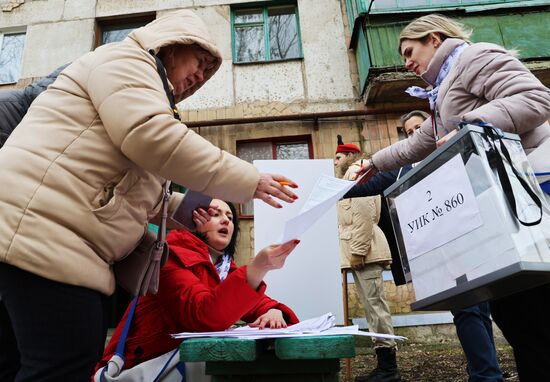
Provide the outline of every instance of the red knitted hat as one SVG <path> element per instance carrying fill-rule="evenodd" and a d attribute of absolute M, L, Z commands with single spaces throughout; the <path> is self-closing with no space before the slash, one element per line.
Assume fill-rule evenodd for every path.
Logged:
<path fill-rule="evenodd" d="M 360 153 L 361 151 L 359 147 L 353 144 L 341 144 L 337 146 L 336 153 Z"/>

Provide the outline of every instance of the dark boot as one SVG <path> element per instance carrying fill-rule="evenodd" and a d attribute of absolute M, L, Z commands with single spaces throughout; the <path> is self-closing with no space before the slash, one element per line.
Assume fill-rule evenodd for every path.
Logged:
<path fill-rule="evenodd" d="M 355 382 L 401 382 L 401 376 L 397 365 L 395 349 L 384 347 L 375 349 L 377 356 L 377 367 L 369 374 L 365 376 L 359 376 L 355 378 Z"/>

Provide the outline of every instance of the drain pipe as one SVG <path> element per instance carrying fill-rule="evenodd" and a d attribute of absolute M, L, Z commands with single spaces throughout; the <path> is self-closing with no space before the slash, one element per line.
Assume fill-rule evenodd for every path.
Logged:
<path fill-rule="evenodd" d="M 411 110 L 410 105 L 375 108 L 368 107 L 362 110 L 352 110 L 328 112 L 306 113 L 279 115 L 223 119 L 219 119 L 196 121 L 190 121 L 184 122 L 186 126 L 191 128 L 212 126 L 233 125 L 256 123 L 305 120 L 311 120 L 315 122 L 321 119 L 329 118 L 358 117 L 370 115 L 375 115 L 391 113 L 404 113 Z"/>

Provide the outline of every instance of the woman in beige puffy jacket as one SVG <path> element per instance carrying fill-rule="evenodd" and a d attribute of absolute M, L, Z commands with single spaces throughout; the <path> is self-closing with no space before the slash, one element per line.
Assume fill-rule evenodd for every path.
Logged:
<path fill-rule="evenodd" d="M 144 234 L 147 224 L 159 211 L 163 184 L 167 178 L 189 188 L 217 198 L 240 203 L 259 198 L 276 207 L 281 207 L 271 196 L 290 203 L 296 196 L 277 181 L 290 181 L 280 176 L 261 174 L 251 165 L 217 148 L 176 120 L 153 55 L 158 55 L 165 67 L 170 89 L 177 103 L 194 93 L 218 70 L 222 60 L 202 21 L 190 11 L 176 11 L 134 31 L 122 42 L 104 45 L 78 59 L 65 69 L 48 89 L 36 99 L 23 120 L 0 151 L 0 205 L 2 217 L 0 230 L 0 380 L 35 381 L 78 381 L 88 379 L 104 347 L 101 301 L 103 295 L 113 293 L 115 285 L 112 264 L 130 252 Z M 183 195 L 174 193 L 169 203 L 171 212 L 181 202 Z"/>
<path fill-rule="evenodd" d="M 507 132 L 519 134 L 524 148 L 527 154 L 550 149 L 550 91 L 517 59 L 505 49 L 495 44 L 469 42 L 470 32 L 465 30 L 461 24 L 440 15 L 428 15 L 416 19 L 402 30 L 399 42 L 399 52 L 404 58 L 406 68 L 422 78 L 432 87 L 425 90 L 417 88 L 408 89 L 409 94 L 428 99 L 432 110 L 432 117 L 425 121 L 412 137 L 392 145 L 376 153 L 364 167 L 363 171 L 372 168 L 385 171 L 421 160 L 436 148 L 436 143 L 446 141 L 456 130 L 459 122 L 486 122 Z M 547 320 L 546 303 L 550 298 L 550 283 L 490 302 L 490 310 L 493 318 L 514 350 L 518 373 L 522 381 L 537 381 L 550 380 L 550 353 L 546 347 L 550 339 L 550 325 Z M 502 377 L 496 360 L 489 312 L 482 305 L 455 312 L 457 331 L 467 358 L 470 381 L 501 381 Z M 550 166 L 548 155 L 538 155 L 538 162 L 530 158 L 533 167 L 548 170 Z M 545 158 L 545 162 L 540 164 L 540 158 Z M 436 128 L 432 127 L 433 115 Z"/>

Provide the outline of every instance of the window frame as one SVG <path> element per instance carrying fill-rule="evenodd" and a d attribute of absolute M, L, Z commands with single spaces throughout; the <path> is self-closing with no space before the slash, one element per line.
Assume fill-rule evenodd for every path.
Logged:
<path fill-rule="evenodd" d="M 232 6 L 230 11 L 231 33 L 232 62 L 236 65 L 244 65 L 301 60 L 304 58 L 303 52 L 301 32 L 299 13 L 297 1 L 287 0 L 279 0 L 268 2 L 257 2 Z M 293 6 L 296 19 L 296 26 L 297 30 L 299 55 L 297 57 L 278 59 L 271 59 L 269 32 L 269 25 L 268 21 L 269 17 L 268 10 L 274 8 L 285 7 L 287 6 Z M 263 26 L 264 38 L 264 59 L 256 61 L 237 61 L 236 46 L 236 40 L 235 13 L 242 10 L 258 9 L 262 9 L 263 22 L 238 23 L 237 26 Z"/>
<path fill-rule="evenodd" d="M 112 28 L 116 26 L 121 26 L 121 30 L 124 25 L 139 24 L 144 23 L 144 25 L 156 19 L 156 13 L 144 13 L 129 15 L 119 16 L 121 15 L 112 16 L 101 18 L 96 18 L 95 26 L 94 49 L 102 45 L 102 39 L 105 28 Z"/>
<path fill-rule="evenodd" d="M 12 82 L 0 82 L 0 87 L 4 86 L 17 84 L 21 77 L 22 70 L 25 53 L 26 44 L 27 40 L 27 32 L 26 28 L 8 28 L 0 30 L 0 54 L 2 49 L 4 37 L 5 35 L 24 34 L 25 38 L 21 55 L 20 71 L 19 78 Z"/>
<path fill-rule="evenodd" d="M 307 143 L 308 147 L 309 159 L 314 159 L 313 142 L 311 134 L 305 134 L 301 135 L 288 136 L 276 137 L 270 137 L 254 139 L 236 140 L 236 157 L 238 154 L 238 146 L 241 144 L 254 143 L 271 142 L 272 146 L 272 152 L 273 160 L 277 160 L 277 145 L 283 143 L 283 144 L 296 143 Z M 247 215 L 242 213 L 242 204 L 238 204 L 237 209 L 239 218 L 249 219 L 253 219 L 255 215 Z"/>

